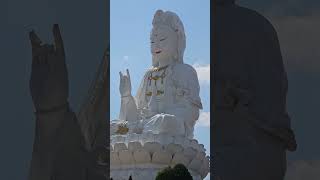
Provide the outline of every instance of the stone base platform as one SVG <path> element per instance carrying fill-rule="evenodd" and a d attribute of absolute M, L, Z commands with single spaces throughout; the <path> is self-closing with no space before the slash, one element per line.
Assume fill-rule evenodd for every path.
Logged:
<path fill-rule="evenodd" d="M 111 167 L 111 177 L 115 180 L 128 180 L 130 174 L 134 180 L 151 180 L 155 179 L 157 172 L 168 166 L 174 167 L 173 166 L 180 163 L 185 165 L 188 169 L 190 173 L 194 178 L 194 180 L 201 180 L 209 173 L 209 157 L 207 156 L 203 145 L 198 143 L 196 139 L 189 139 L 181 136 L 170 136 L 163 134 L 158 134 L 146 133 L 144 134 L 138 134 L 116 135 L 111 136 L 111 149 L 110 153 Z"/>

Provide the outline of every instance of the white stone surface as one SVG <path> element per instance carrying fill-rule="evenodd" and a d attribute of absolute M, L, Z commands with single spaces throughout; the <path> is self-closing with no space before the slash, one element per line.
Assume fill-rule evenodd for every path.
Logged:
<path fill-rule="evenodd" d="M 151 35 L 151 50 L 153 57 L 153 66 L 147 71 L 142 79 L 140 86 L 135 97 L 131 96 L 131 78 L 128 69 L 126 74 L 120 73 L 120 82 L 121 106 L 119 119 L 111 121 L 111 135 L 117 134 L 120 125 L 129 127 L 129 133 L 134 133 L 138 134 L 151 132 L 154 134 L 164 134 L 170 136 L 185 136 L 192 139 L 194 126 L 199 116 L 199 111 L 202 107 L 201 101 L 199 95 L 200 87 L 196 71 L 192 66 L 183 63 L 183 54 L 185 47 L 185 41 L 184 28 L 182 23 L 177 15 L 171 12 L 156 11 L 153 22 L 153 27 Z"/>
<path fill-rule="evenodd" d="M 115 147 L 111 151 L 111 172 L 115 171 L 122 174 L 124 177 L 123 173 L 128 172 L 136 168 L 140 171 L 139 168 L 143 167 L 142 173 L 148 169 L 149 167 L 152 172 L 154 167 L 158 167 L 173 166 L 179 163 L 184 164 L 193 175 L 203 178 L 209 173 L 209 157 L 205 153 L 205 148 L 195 140 L 186 138 L 184 140 L 180 137 L 170 136 L 170 145 L 166 139 L 162 141 L 163 136 L 158 134 L 148 134 L 122 135 L 121 136 L 117 135 L 111 136 L 112 140 L 111 146 Z M 151 141 L 156 139 L 160 140 L 156 142 Z M 133 135 L 137 141 L 132 140 Z M 179 144 L 174 143 L 184 142 Z"/>

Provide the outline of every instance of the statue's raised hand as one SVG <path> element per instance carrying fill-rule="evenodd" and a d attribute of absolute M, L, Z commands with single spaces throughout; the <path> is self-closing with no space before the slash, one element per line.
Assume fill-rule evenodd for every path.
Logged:
<path fill-rule="evenodd" d="M 130 76 L 128 68 L 127 71 L 126 69 L 127 75 L 124 75 L 120 72 L 119 71 L 120 77 L 120 88 L 119 86 L 120 93 L 122 97 L 131 96 L 131 81 Z"/>
<path fill-rule="evenodd" d="M 67 69 L 65 61 L 65 55 L 63 43 L 59 27 L 56 23 L 53 27 L 54 44 L 42 44 L 41 40 L 33 30 L 29 34 L 32 47 L 32 69 L 30 81 L 30 89 L 32 98 L 36 111 L 48 111 L 65 106 L 67 104 L 68 96 L 68 78 Z"/>

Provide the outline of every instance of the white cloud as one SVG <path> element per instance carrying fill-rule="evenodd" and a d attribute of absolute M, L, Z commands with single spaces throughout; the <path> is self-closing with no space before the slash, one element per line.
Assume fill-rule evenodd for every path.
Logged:
<path fill-rule="evenodd" d="M 319 180 L 320 178 L 320 161 L 312 161 L 298 160 L 300 161 L 295 161 L 289 164 L 288 166 L 285 180 Z"/>
<path fill-rule="evenodd" d="M 199 127 L 210 127 L 210 112 L 201 112 L 198 120 L 196 123 L 196 126 Z"/>
<path fill-rule="evenodd" d="M 201 82 L 199 83 L 206 83 L 210 84 L 210 64 L 203 65 L 195 64 L 193 66 L 195 69 L 197 73 L 199 81 Z"/>

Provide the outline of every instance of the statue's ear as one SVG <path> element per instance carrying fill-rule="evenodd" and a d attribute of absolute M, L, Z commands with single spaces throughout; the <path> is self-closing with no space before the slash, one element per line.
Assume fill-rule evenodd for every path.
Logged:
<path fill-rule="evenodd" d="M 184 32 L 180 31 L 182 30 L 176 29 L 177 37 L 178 42 L 177 44 L 177 48 L 178 62 L 183 63 L 183 56 L 186 42 Z"/>

